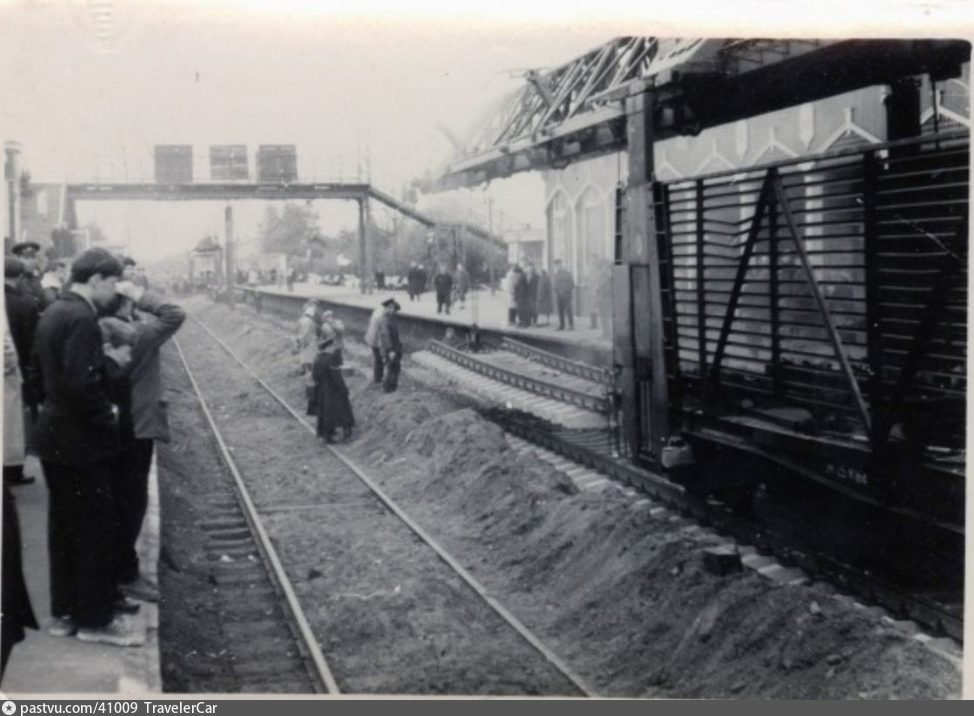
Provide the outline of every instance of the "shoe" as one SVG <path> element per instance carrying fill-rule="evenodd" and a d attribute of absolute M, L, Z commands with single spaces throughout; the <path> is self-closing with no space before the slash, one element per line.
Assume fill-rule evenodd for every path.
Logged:
<path fill-rule="evenodd" d="M 145 577 L 140 575 L 136 580 L 130 583 L 119 585 L 124 596 L 140 601 L 156 603 L 159 601 L 159 590 L 157 585 Z"/>
<path fill-rule="evenodd" d="M 69 616 L 63 616 L 59 617 L 53 617 L 52 621 L 47 630 L 48 634 L 55 637 L 69 637 L 75 635 L 78 629 L 76 624 L 73 618 Z"/>
<path fill-rule="evenodd" d="M 145 638 L 144 634 L 137 631 L 120 616 L 116 616 L 112 621 L 103 626 L 91 628 L 79 628 L 76 636 L 80 641 L 106 644 L 123 647 L 144 645 Z"/>
<path fill-rule="evenodd" d="M 136 614 L 141 608 L 141 604 L 132 600 L 125 596 L 121 596 L 113 603 L 113 611 L 118 614 Z"/>

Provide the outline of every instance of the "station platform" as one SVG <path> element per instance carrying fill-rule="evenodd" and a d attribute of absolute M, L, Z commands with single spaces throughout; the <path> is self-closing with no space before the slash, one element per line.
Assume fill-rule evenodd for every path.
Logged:
<path fill-rule="evenodd" d="M 475 324 L 480 328 L 516 337 L 539 339 L 547 343 L 562 343 L 594 353 L 611 354 L 611 327 L 604 332 L 600 326 L 593 327 L 591 316 L 575 316 L 575 329 L 559 331 L 557 313 L 548 316 L 548 324 L 523 328 L 508 325 L 508 293 L 499 289 L 492 295 L 488 288 L 469 292 L 464 306 L 454 304 L 449 315 L 438 314 L 435 293 L 428 291 L 412 302 L 404 290 L 376 289 L 372 294 L 364 294 L 357 288 L 329 286 L 305 283 L 294 283 L 291 292 L 284 286 L 267 285 L 251 287 L 267 294 L 321 298 L 333 303 L 358 308 L 373 308 L 389 297 L 394 297 L 402 307 L 401 318 L 414 317 L 447 325 L 467 327 Z M 539 320 L 545 322 L 543 315 Z"/>
<path fill-rule="evenodd" d="M 21 528 L 23 567 L 33 609 L 41 629 L 27 630 L 25 640 L 14 647 L 3 679 L 2 690 L 8 697 L 33 697 L 43 694 L 78 694 L 129 695 L 161 693 L 158 635 L 158 605 L 142 602 L 138 613 L 126 617 L 136 628 L 145 632 L 145 644 L 138 647 L 119 647 L 83 642 L 73 637 L 52 637 L 45 630 L 51 622 L 47 546 L 47 516 L 48 492 L 37 459 L 29 457 L 24 473 L 36 477 L 35 483 L 13 488 Z M 137 548 L 143 573 L 157 583 L 160 525 L 157 471 L 153 460 L 149 481 L 149 505 Z"/>

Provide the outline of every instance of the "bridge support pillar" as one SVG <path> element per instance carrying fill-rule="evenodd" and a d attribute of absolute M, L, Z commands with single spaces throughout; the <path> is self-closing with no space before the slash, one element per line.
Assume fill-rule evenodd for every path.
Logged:
<path fill-rule="evenodd" d="M 371 239 L 369 228 L 369 217 L 370 211 L 369 200 L 366 196 L 358 200 L 359 212 L 359 253 L 360 293 L 365 294 L 372 294 L 374 289 L 374 243 Z"/>

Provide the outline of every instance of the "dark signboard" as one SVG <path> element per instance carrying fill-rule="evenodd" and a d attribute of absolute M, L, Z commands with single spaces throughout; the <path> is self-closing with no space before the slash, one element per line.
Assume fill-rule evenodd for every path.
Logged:
<path fill-rule="evenodd" d="M 211 145 L 209 150 L 210 160 L 210 177 L 214 180 L 245 180 L 249 179 L 247 149 L 246 145 Z"/>
<path fill-rule="evenodd" d="M 191 145 L 156 145 L 154 151 L 155 183 L 173 184 L 182 183 L 191 183 L 193 179 L 193 154 Z"/>
<path fill-rule="evenodd" d="M 261 145 L 258 150 L 257 157 L 258 181 L 262 183 L 291 183 L 297 181 L 297 162 L 295 145 Z"/>

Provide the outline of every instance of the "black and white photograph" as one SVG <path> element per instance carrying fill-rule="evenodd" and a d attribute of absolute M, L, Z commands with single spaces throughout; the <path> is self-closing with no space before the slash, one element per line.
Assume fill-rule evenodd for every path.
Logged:
<path fill-rule="evenodd" d="M 2 698 L 236 696 L 642 699 L 938 700 L 970 697 L 964 682 L 970 90 L 974 13 L 964 4 L 857 3 L 835 27 L 847 4 L 829 0 L 777 16 L 763 3 L 545 3 L 315 3 L 296 0 L 0 0 L 0 222 L 4 238 Z"/>

